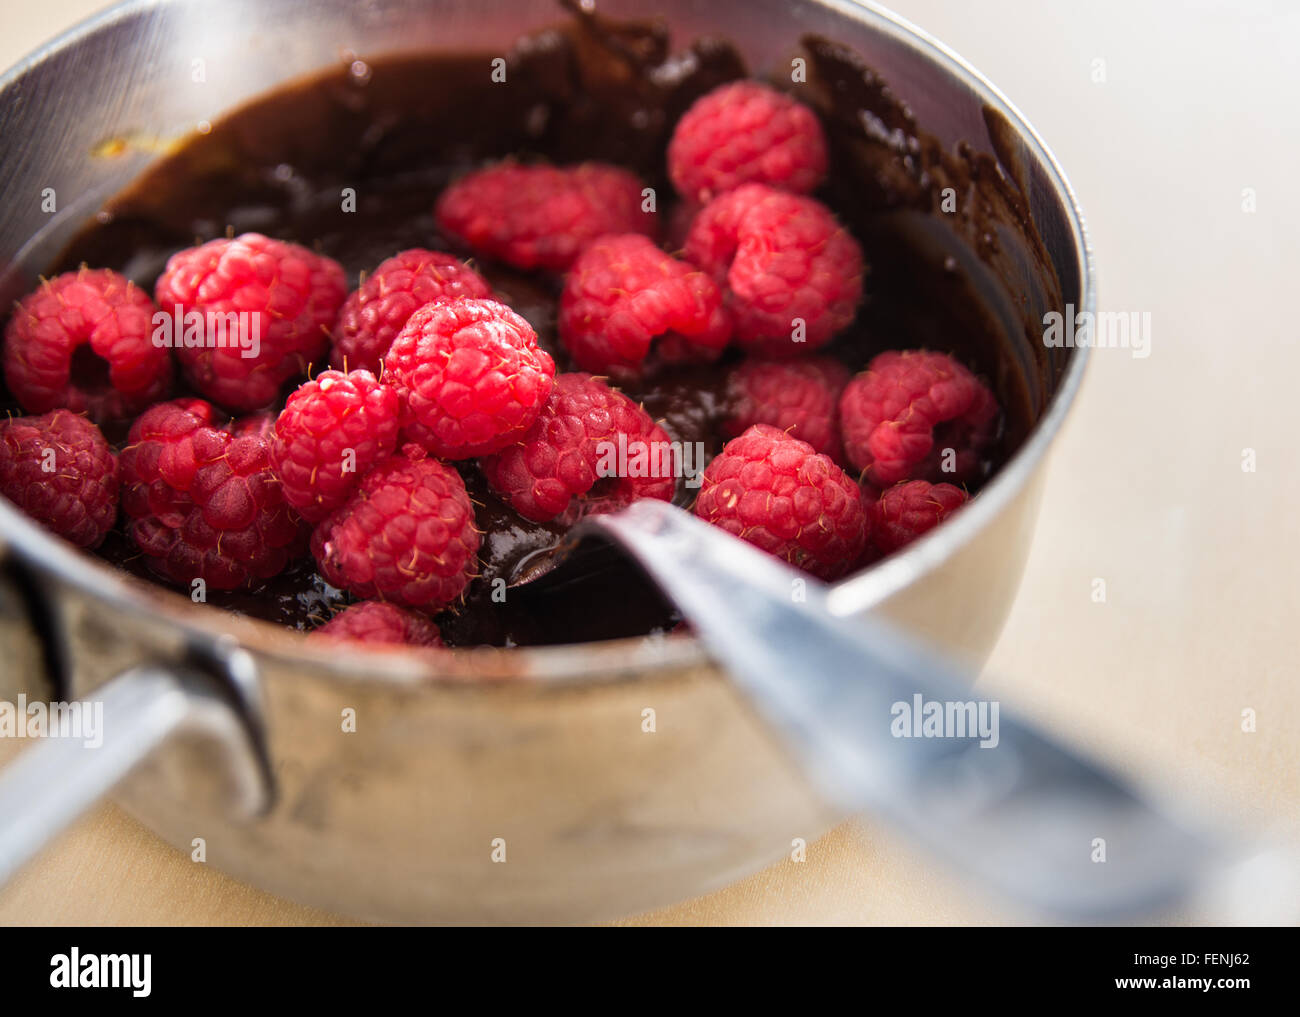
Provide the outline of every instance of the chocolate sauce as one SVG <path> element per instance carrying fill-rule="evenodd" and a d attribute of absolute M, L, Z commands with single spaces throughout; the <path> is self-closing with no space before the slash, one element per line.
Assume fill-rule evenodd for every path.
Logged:
<path fill-rule="evenodd" d="M 490 81 L 491 54 L 408 54 L 333 68 L 258 99 L 190 139 L 111 201 L 45 272 L 51 275 L 83 264 L 117 269 L 150 290 L 170 254 L 193 243 L 252 230 L 309 246 L 340 261 L 354 286 L 362 273 L 404 248 L 425 247 L 472 255 L 439 231 L 432 214 L 435 196 L 455 175 L 504 156 L 564 163 L 592 159 L 624 164 L 657 189 L 665 222 L 672 212 L 663 156 L 673 125 L 690 103 L 719 84 L 748 74 L 740 54 L 726 41 L 702 38 L 674 55 L 661 22 L 611 22 L 573 6 L 569 22 L 522 37 L 507 59 L 506 84 Z M 920 129 L 907 107 L 856 55 L 824 39 L 805 37 L 799 45 L 811 69 L 800 98 L 819 112 L 830 136 L 833 173 L 820 195 L 860 239 L 870 266 L 866 301 L 856 323 L 826 351 L 857 371 L 880 349 L 922 346 L 954 352 L 991 382 L 1004 409 L 1004 433 L 985 463 L 985 477 L 1016 447 L 1042 409 L 1050 381 L 1040 342 L 1015 342 L 1018 327 L 977 292 L 980 273 L 995 272 L 1000 238 L 1016 230 L 1019 247 L 1039 255 L 1020 193 L 991 156 L 946 151 Z M 664 631 L 679 621 L 669 604 L 628 564 L 609 554 L 565 587 L 499 592 L 522 557 L 558 542 L 565 527 L 526 521 L 493 494 L 473 462 L 459 463 L 484 534 L 480 573 L 461 604 L 436 619 L 451 645 L 514 645 L 579 641 Z M 734 354 L 716 366 L 664 369 L 623 389 L 657 418 L 675 441 L 703 443 L 709 457 L 721 447 L 726 401 L 724 378 Z M 255 589 L 209 593 L 210 604 L 310 630 L 349 599 L 322 580 L 308 559 Z M 572 367 L 554 336 L 558 280 L 475 259 L 500 296 L 528 319 L 563 371 Z M 140 575 L 147 571 L 128 540 L 118 531 L 100 549 L 101 556 Z M 967 211 L 946 221 L 935 204 L 942 187 L 960 187 Z M 694 494 L 679 482 L 678 501 L 688 505 Z"/>

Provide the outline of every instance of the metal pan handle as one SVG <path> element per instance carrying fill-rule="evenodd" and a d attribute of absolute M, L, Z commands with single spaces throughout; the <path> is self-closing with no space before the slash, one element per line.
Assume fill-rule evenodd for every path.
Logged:
<path fill-rule="evenodd" d="M 250 818 L 264 811 L 270 803 L 270 784 L 253 736 L 216 678 L 197 670 L 173 670 L 147 664 L 127 671 L 97 689 L 92 698 L 58 706 L 62 731 L 48 704 L 42 704 L 50 720 L 50 732 L 20 753 L 0 774 L 0 886 L 49 842 L 135 770 L 148 763 L 165 764 L 163 745 L 199 754 L 202 764 L 196 771 L 208 775 L 232 816 Z M 76 716 L 94 718 L 93 724 L 73 724 Z"/>
<path fill-rule="evenodd" d="M 1264 913 L 1294 921 L 1294 900 L 1274 909 L 1279 874 L 1294 872 L 1289 857 L 1230 842 L 1217 831 L 1191 825 L 1173 811 L 1150 803 L 1137 789 L 1008 712 L 997 711 L 988 739 L 965 729 L 959 737 L 915 737 L 920 731 L 897 722 L 909 706 L 933 705 L 977 707 L 965 673 L 879 618 L 835 616 L 825 586 L 665 502 L 645 499 L 612 514 L 592 516 L 579 525 L 618 543 L 673 600 L 761 717 L 770 724 L 824 798 L 848 812 L 866 812 L 910 836 L 985 889 L 1058 920 L 1100 922 L 1139 920 L 1220 897 L 1219 919 L 1235 921 Z M 1104 835 L 1115 849 L 1106 864 L 1098 864 L 1094 839 Z"/>

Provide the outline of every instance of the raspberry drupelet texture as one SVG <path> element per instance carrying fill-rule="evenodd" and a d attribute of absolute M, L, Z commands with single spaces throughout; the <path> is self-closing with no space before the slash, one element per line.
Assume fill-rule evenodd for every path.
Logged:
<path fill-rule="evenodd" d="M 56 410 L 38 417 L 20 417 L 0 421 L 0 492 L 30 517 L 79 547 L 92 548 L 98 546 L 116 521 L 120 477 L 117 459 L 94 423 L 66 410 Z"/>
<path fill-rule="evenodd" d="M 624 380 L 642 374 L 654 343 L 654 357 L 661 362 L 712 361 L 721 355 L 731 335 L 730 321 L 722 306 L 722 293 L 710 277 L 692 265 L 669 256 L 642 234 L 628 234 L 600 237 L 580 255 L 566 277 L 559 310 L 558 327 L 561 340 L 580 369 Z"/>
<path fill-rule="evenodd" d="M 437 202 L 435 213 L 439 226 L 477 253 L 525 270 L 566 271 L 588 243 L 607 233 L 642 233 L 654 238 L 659 230 L 656 212 L 643 210 L 643 184 L 636 176 L 619 167 L 598 163 L 561 167 L 504 162 L 469 174 L 446 189 Z"/>
<path fill-rule="evenodd" d="M 418 446 L 410 443 L 372 468 L 349 500 L 317 526 L 312 537 L 312 550 L 325 580 L 360 597 L 385 600 L 405 607 L 434 611 L 457 601 L 475 573 L 480 540 L 472 505 L 460 475 L 451 467 L 426 455 Z"/>
<path fill-rule="evenodd" d="M 722 424 L 724 435 L 735 437 L 754 424 L 767 424 L 809 443 L 816 450 L 840 462 L 843 456 L 839 430 L 839 398 L 850 377 L 848 369 L 838 362 L 826 357 L 812 357 L 796 361 L 767 361 L 747 359 L 732 370 L 727 379 L 726 400 L 729 412 Z"/>
<path fill-rule="evenodd" d="M 451 255 L 417 248 L 403 251 L 379 265 L 345 301 L 334 329 L 330 364 L 340 370 L 366 369 L 378 376 L 381 363 L 399 332 L 416 309 L 436 300 L 467 298 L 489 298 L 492 294 L 491 285 L 476 272 Z"/>
<path fill-rule="evenodd" d="M 148 294 L 114 271 L 81 269 L 51 278 L 17 304 L 5 332 L 3 364 L 6 386 L 29 413 L 41 414 L 60 407 L 89 415 L 94 421 L 126 420 L 168 394 L 173 374 L 170 350 L 153 342 L 155 305 Z"/>
<path fill-rule="evenodd" d="M 640 498 L 672 499 L 675 483 L 671 463 L 664 464 L 671 443 L 666 433 L 632 400 L 587 373 L 558 374 L 553 392 L 538 419 L 522 440 L 480 463 L 490 486 L 520 514 L 537 522 L 558 519 L 568 524 L 585 514 L 613 510 Z"/>
<path fill-rule="evenodd" d="M 756 81 L 743 80 L 721 86 L 697 100 L 676 124 L 667 152 L 669 175 L 680 195 L 701 202 L 746 183 L 762 183 L 798 194 L 813 191 L 826 175 L 828 164 L 827 144 L 820 122 L 811 110 L 787 96 Z"/>
<path fill-rule="evenodd" d="M 886 489 L 871 509 L 872 525 L 871 536 L 875 549 L 883 556 L 903 547 L 938 525 L 970 499 L 964 490 L 947 483 L 932 484 L 923 480 L 913 480 L 900 483 Z"/>
<path fill-rule="evenodd" d="M 551 393 L 556 368 L 550 354 L 538 347 L 536 334 L 526 321 L 506 305 L 490 300 L 467 299 L 429 304 L 414 312 L 390 349 L 386 364 L 386 380 L 400 394 L 403 433 L 436 456 L 456 460 L 491 454 L 521 439 L 538 416 Z"/>
<path fill-rule="evenodd" d="M 293 391 L 275 422 L 271 445 L 271 463 L 287 502 L 311 523 L 320 521 L 345 502 L 362 477 L 375 463 L 391 454 L 396 446 L 399 429 L 400 399 L 395 389 L 381 383 L 366 369 L 349 372 L 327 371 Z"/>
<path fill-rule="evenodd" d="M 222 427 L 214 406 L 200 399 L 182 399 L 156 405 L 135 421 L 121 456 L 122 507 L 129 519 L 127 532 L 157 573 L 185 587 L 200 578 L 212 589 L 231 589 L 274 576 L 305 548 L 305 530 L 299 517 L 284 500 L 282 489 L 270 466 L 269 417 L 261 416 Z"/>
<path fill-rule="evenodd" d="M 176 353 L 191 385 L 204 396 L 231 411 L 255 410 L 275 401 L 284 382 L 305 371 L 310 363 L 324 359 L 336 317 L 346 295 L 345 273 L 338 263 L 300 246 L 248 232 L 233 239 L 219 239 L 174 254 L 156 284 L 155 295 L 161 309 L 175 318 Z M 179 337 L 191 327 L 185 318 L 200 319 L 202 336 L 196 327 L 193 346 Z"/>
<path fill-rule="evenodd" d="M 996 438 L 1000 412 L 995 396 L 965 366 L 947 354 L 922 350 L 883 352 L 847 385 L 840 401 L 840 418 L 846 457 L 868 482 L 881 489 L 907 479 L 968 483 L 981 479 L 981 454 Z"/>
<path fill-rule="evenodd" d="M 437 627 L 431 620 L 412 611 L 379 601 L 362 601 L 346 608 L 320 627 L 309 633 L 309 638 L 315 640 L 345 640 L 373 645 L 398 645 L 428 647 L 440 647 L 444 645 Z"/>
<path fill-rule="evenodd" d="M 853 321 L 862 293 L 863 260 L 859 245 L 824 205 L 812 198 L 786 193 L 762 184 L 746 184 L 713 200 L 695 217 L 687 237 L 685 257 L 711 275 L 725 293 L 725 305 L 733 318 L 733 340 L 746 351 L 771 358 L 792 358 L 822 347 Z"/>
<path fill-rule="evenodd" d="M 705 471 L 694 511 L 697 516 L 820 578 L 831 581 L 847 573 L 862 554 L 869 535 L 869 520 L 859 487 L 830 458 L 815 451 L 812 446 L 768 425 L 758 423 L 727 444 Z"/>

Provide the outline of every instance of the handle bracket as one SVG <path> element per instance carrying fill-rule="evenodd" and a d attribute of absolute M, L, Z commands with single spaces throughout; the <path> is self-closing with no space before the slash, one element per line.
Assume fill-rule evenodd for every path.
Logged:
<path fill-rule="evenodd" d="M 56 706 L 64 721 L 62 732 L 54 729 L 19 753 L 0 775 L 0 886 L 66 827 L 145 763 L 173 772 L 188 796 L 213 795 L 230 815 L 247 820 L 267 810 L 272 799 L 272 786 L 259 739 L 233 704 L 221 680 L 197 668 L 171 669 L 145 664 L 121 674 L 96 689 L 89 698 Z"/>

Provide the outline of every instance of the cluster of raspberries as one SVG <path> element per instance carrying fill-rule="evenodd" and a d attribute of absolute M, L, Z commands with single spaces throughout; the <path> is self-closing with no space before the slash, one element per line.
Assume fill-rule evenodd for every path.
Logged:
<path fill-rule="evenodd" d="M 532 519 L 570 518 L 644 497 L 671 498 L 674 481 L 660 477 L 602 480 L 597 471 L 601 441 L 669 441 L 643 409 L 602 380 L 585 373 L 559 374 L 528 322 L 494 298 L 486 279 L 449 254 L 410 249 L 383 263 L 348 297 L 339 265 L 300 247 L 251 234 L 208 243 L 173 256 L 155 289 L 167 313 L 116 272 L 83 270 L 48 281 L 19 305 L 6 333 L 5 364 L 10 391 L 30 410 L 58 408 L 0 423 L 0 490 L 47 526 L 84 548 L 98 546 L 123 513 L 125 532 L 157 574 L 179 585 L 231 589 L 271 577 L 310 549 L 325 580 L 375 604 L 347 612 L 321 631 L 349 635 L 360 625 L 408 644 L 436 645 L 437 628 L 423 616 L 456 603 L 476 573 L 480 539 L 473 506 L 455 461 L 477 460 L 502 497 Z M 169 399 L 171 354 L 153 341 L 156 314 L 225 313 L 233 308 L 263 316 L 225 318 L 233 329 L 258 327 L 260 349 L 236 333 L 227 345 L 176 348 L 185 379 L 202 397 Z M 284 381 L 326 355 L 342 369 L 324 369 L 294 389 L 278 414 L 255 407 L 274 400 Z M 95 421 L 119 424 L 134 416 L 124 447 L 115 455 Z M 97 379 L 78 369 L 84 347 L 108 367 Z"/>
<path fill-rule="evenodd" d="M 470 251 L 524 270 L 538 269 L 564 275 L 558 319 L 559 338 L 579 369 L 617 380 L 631 380 L 664 363 L 714 361 L 730 346 L 766 358 L 793 359 L 825 345 L 852 323 L 861 299 L 865 266 L 860 246 L 826 206 L 810 195 L 827 174 L 828 158 L 824 131 L 812 110 L 758 82 L 740 81 L 714 90 L 697 101 L 677 123 L 667 152 L 668 174 L 679 196 L 668 229 L 667 251 L 661 245 L 655 193 L 622 169 L 592 164 L 564 167 L 505 162 L 468 175 L 445 190 L 434 209 L 440 229 Z"/>
<path fill-rule="evenodd" d="M 431 615 L 457 602 L 476 573 L 481 534 L 458 463 L 474 460 L 494 492 L 527 519 L 565 523 L 642 498 L 672 498 L 672 477 L 603 477 L 600 449 L 621 441 L 669 444 L 670 437 L 642 408 L 607 382 L 632 381 L 668 363 L 715 361 L 732 349 L 746 354 L 728 374 L 724 432 L 732 439 L 706 469 L 696 514 L 825 580 L 893 551 L 941 521 L 967 499 L 960 486 L 979 477 L 983 453 L 995 438 L 1000 412 L 990 391 L 950 355 L 924 351 L 881 353 L 858 376 L 818 351 L 853 323 L 866 269 L 860 246 L 812 193 L 828 172 L 827 144 L 815 114 L 780 91 L 742 80 L 703 96 L 678 122 L 667 152 L 667 171 L 678 195 L 664 248 L 654 192 L 626 170 L 593 162 L 567 167 L 505 161 L 468 174 L 444 190 L 434 209 L 439 229 L 467 254 L 556 278 L 559 339 L 577 371 L 561 374 L 527 320 L 496 298 L 489 281 L 454 254 L 413 248 L 381 263 L 349 295 L 341 265 L 304 247 L 252 233 L 209 242 L 173 255 L 150 295 L 113 271 L 84 269 L 49 280 L 18 304 L 5 332 L 3 367 L 7 388 L 30 415 L 0 423 L 0 492 L 78 546 L 95 548 L 123 515 L 125 532 L 158 574 L 178 584 L 233 588 L 269 578 L 309 549 L 325 579 L 362 599 L 317 631 L 317 638 L 441 646 Z M 126 443 L 116 455 L 97 425 L 129 423 Z M 286 384 L 328 361 L 330 369 L 314 372 L 274 411 Z M 191 395 L 172 399 L 176 367 Z"/>
<path fill-rule="evenodd" d="M 798 361 L 744 360 L 727 375 L 724 433 L 734 437 L 705 473 L 696 512 L 820 577 L 832 579 L 893 552 L 935 527 L 969 498 L 965 486 L 982 479 L 987 454 L 997 440 L 1001 414 L 992 391 L 950 354 L 923 350 L 881 352 L 855 377 L 839 362 L 819 355 Z M 782 497 L 794 497 L 780 472 L 741 471 L 738 462 L 772 456 L 779 435 L 783 462 L 818 462 L 816 475 L 834 478 L 797 486 L 840 490 L 850 470 L 861 493 L 861 505 L 840 516 L 830 511 L 786 530 L 792 537 L 757 523 L 758 505 L 772 505 L 761 511 L 796 519 L 795 502 L 783 510 Z M 833 554 L 821 550 L 831 530 L 838 531 L 845 547 L 831 544 Z M 859 526 L 864 531 L 856 556 L 846 553 Z M 712 489 L 733 475 L 741 480 L 720 492 Z M 812 512 L 811 494 L 803 492 L 802 512 Z M 826 504 L 840 505 L 837 493 L 823 493 Z"/>

